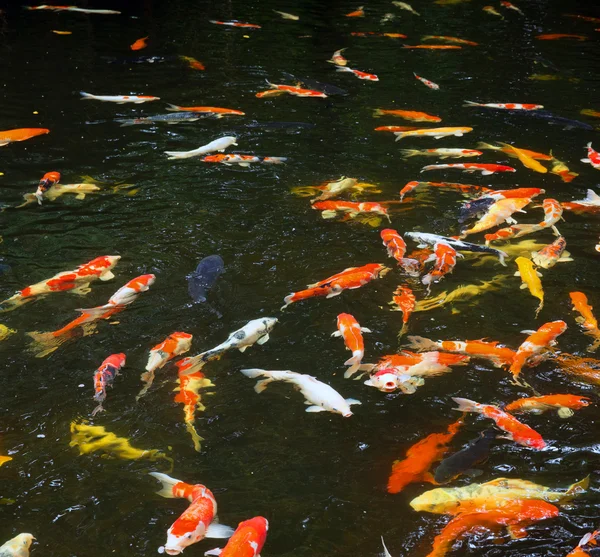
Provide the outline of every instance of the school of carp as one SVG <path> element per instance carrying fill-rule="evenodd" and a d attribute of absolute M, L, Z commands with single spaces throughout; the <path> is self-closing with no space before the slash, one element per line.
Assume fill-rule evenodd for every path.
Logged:
<path fill-rule="evenodd" d="M 564 507 L 590 490 L 590 477 L 576 478 L 571 486 L 548 486 L 517 478 L 498 477 L 486 482 L 446 486 L 458 478 L 474 476 L 494 445 L 509 442 L 519 451 L 545 451 L 553 445 L 552 428 L 594 403 L 596 397 L 552 391 L 547 382 L 539 391 L 533 385 L 536 367 L 547 361 L 574 383 L 600 386 L 600 360 L 559 351 L 560 337 L 572 326 L 591 339 L 587 351 L 593 355 L 600 347 L 600 329 L 593 311 L 594 296 L 574 288 L 563 296 L 572 309 L 571 315 L 555 315 L 545 305 L 544 282 L 558 263 L 575 264 L 560 228 L 573 215 L 595 219 L 600 212 L 600 196 L 591 187 L 583 199 L 561 200 L 545 196 L 545 190 L 534 185 L 502 189 L 476 184 L 411 180 L 398 189 L 398 198 L 378 201 L 361 199 L 381 192 L 376 185 L 343 175 L 319 184 L 290 188 L 294 198 L 310 197 L 310 207 L 323 219 L 379 230 L 380 245 L 372 248 L 374 262 L 343 269 L 327 277 L 314 276 L 310 269 L 298 269 L 299 276 L 314 282 L 285 296 L 279 316 L 250 319 L 218 345 L 188 357 L 194 338 L 190 332 L 174 331 L 150 347 L 136 402 L 153 389 L 157 371 L 171 364 L 178 378 L 173 401 L 182 405 L 184 426 L 197 453 L 203 448 L 196 414 L 205 410 L 201 394 L 215 385 L 205 374 L 213 362 L 231 352 L 266 343 L 279 322 L 300 303 L 317 304 L 363 286 L 365 297 L 373 280 L 389 283 L 389 311 L 398 311 L 398 352 L 380 355 L 375 363 L 365 363 L 365 335 L 375 334 L 350 313 L 339 313 L 334 337 L 352 354 L 344 363 L 346 380 L 359 380 L 383 393 L 415 394 L 426 382 L 475 361 L 504 371 L 522 396 L 500 402 L 451 397 L 460 418 L 447 416 L 448 426 L 403 449 L 403 455 L 392 464 L 386 492 L 399 495 L 412 483 L 437 486 L 406 502 L 416 512 L 447 516 L 447 521 L 433 537 L 429 557 L 443 557 L 464 538 L 486 534 L 500 544 L 506 532 L 513 541 L 528 537 L 528 527 L 544 520 L 548 532 Z M 404 159 L 422 157 L 444 161 L 425 165 L 420 171 L 455 176 L 456 171 L 488 177 L 498 173 L 525 175 L 534 184 L 536 174 L 552 174 L 567 185 L 579 176 L 553 155 L 499 141 L 464 144 L 474 127 L 442 125 L 447 116 L 420 111 L 419 107 L 393 108 L 373 108 L 372 118 L 399 119 L 411 125 L 380 125 L 374 131 L 392 133 L 402 145 L 420 137 L 425 148 L 398 149 Z M 119 255 L 90 255 L 90 260 L 74 262 L 71 268 L 24 287 L 0 303 L 6 322 L 12 312 L 46 297 L 66 293 L 88 296 L 97 281 L 115 281 L 120 286 L 106 302 L 76 310 L 78 314 L 55 331 L 27 331 L 27 353 L 41 359 L 82 337 L 102 332 L 103 325 L 147 293 L 161 276 L 118 277 Z M 216 495 L 196 478 L 176 479 L 161 472 L 151 472 L 164 498 L 186 499 L 189 505 L 168 529 L 166 541 L 158 552 L 174 556 L 206 538 L 224 539 L 223 546 L 203 553 L 225 557 L 259 557 L 267 538 L 269 523 L 263 516 L 248 517 L 234 529 L 218 522 Z M 411 315 L 469 301 L 487 290 L 517 297 L 530 312 L 532 329 L 515 333 L 509 346 L 487 337 L 483 329 L 471 339 L 432 339 L 412 333 Z M 165 460 L 172 471 L 177 457 L 157 449 L 135 448 L 128 440 L 91 421 L 111 411 L 107 388 L 114 386 L 122 369 L 130 366 L 125 353 L 107 354 L 88 380 L 93 403 L 88 418 L 70 423 L 71 444 L 82 456 L 101 451 L 103 458 Z M 259 395 L 273 382 L 290 383 L 302 396 L 308 413 L 330 412 L 348 418 L 361 401 L 343 396 L 326 381 L 289 370 L 268 370 L 249 367 L 239 370 L 246 378 L 257 379 L 253 389 Z M 255 164 L 282 165 L 287 157 L 222 152 L 239 144 L 236 136 L 223 136 L 190 151 L 165 151 L 169 161 L 200 157 L 201 162 L 248 168 Z M 24 194 L 25 203 L 9 209 L 32 210 L 70 193 L 83 202 L 87 195 L 130 188 L 128 184 L 108 187 L 87 177 L 83 183 L 61 184 L 61 173 L 52 169 L 39 180 L 36 190 Z M 418 210 L 423 200 L 444 191 L 462 200 L 454 211 L 456 229 L 434 232 L 425 222 L 420 230 L 396 230 L 403 225 L 396 213 Z M 125 126 L 188 123 L 203 118 L 243 117 L 245 113 L 234 108 L 168 105 L 166 114 L 114 120 Z M 353 31 L 351 36 L 411 40 L 399 48 L 441 52 L 477 48 L 478 43 L 459 37 L 427 35 L 419 39 L 401 33 Z M 536 113 L 557 123 L 594 130 L 592 125 L 545 113 L 543 105 L 500 98 L 503 102 L 463 101 L 466 109 Z M 439 285 L 457 266 L 484 264 L 497 265 L 499 273 L 494 279 L 439 292 Z M 274 83 L 266 79 L 267 88 L 254 92 L 259 100 L 287 95 L 307 99 L 329 99 L 333 87 Z M 468 0 L 437 0 L 416 6 L 396 0 L 376 26 L 402 17 L 408 33 L 411 17 L 425 18 L 428 10 Z M 222 272 L 223 260 L 213 255 L 203 268 L 202 261 L 189 285 L 194 300 L 206 302 L 206 292 Z M 335 50 L 327 61 L 345 79 L 357 78 L 376 91 L 378 75 L 350 67 L 350 47 Z M 149 95 L 99 95 L 81 91 L 81 100 L 123 104 L 155 103 L 161 98 Z M 0 547 L 0 557 L 28 557 L 34 536 L 21 532 Z M 568 557 L 597 555 L 600 533 L 599 529 L 570 542 Z M 50 133 L 47 128 L 20 128 L 0 132 L 0 146 L 7 146 Z M 496 18 L 525 17 L 526 10 L 507 1 L 474 8 Z M 460 449 L 451 443 L 474 413 L 486 429 Z M 45 5 L 25 6 L 30 11 L 74 12 L 89 15 L 120 15 L 117 10 Z M 209 20 L 211 24 L 233 28 L 231 32 L 267 32 L 266 26 L 246 22 Z M 587 41 L 587 34 L 536 33 L 535 41 Z M 582 162 L 600 171 L 600 154 L 590 142 L 582 146 Z M 397 553 L 403 544 L 382 532 L 367 532 L 381 540 L 386 557 Z M 409 75 L 437 95 L 444 87 L 407 68 Z M 365 5 L 340 14 L 340 18 L 376 18 Z M 546 427 L 540 432 L 527 424 L 528 415 L 546 414 Z M 187 56 L 179 56 L 192 70 L 207 71 L 203 62 Z M 563 16 L 600 27 L 600 18 L 576 14 Z M 152 33 L 128 46 L 133 51 L 144 50 L 152 41 Z M 453 159 L 471 159 L 491 155 L 498 163 L 448 162 Z M 436 148 L 432 142 L 450 137 L 462 144 Z M 0 465 L 18 466 L 18 456 L 0 456 Z M 283 20 L 298 21 L 300 16 L 274 9 Z M 600 118 L 600 112 L 583 108 L 580 113 L 589 119 Z M 595 236 L 581 249 L 600 252 Z M 2 324 L 0 341 L 17 332 Z M 300 404 L 301 397 L 293 394 L 290 405 Z M 533 222 L 520 221 L 530 210 Z"/>

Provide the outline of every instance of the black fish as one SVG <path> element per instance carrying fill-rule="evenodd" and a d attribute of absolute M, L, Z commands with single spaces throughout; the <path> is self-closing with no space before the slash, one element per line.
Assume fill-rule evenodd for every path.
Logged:
<path fill-rule="evenodd" d="M 248 123 L 245 127 L 252 128 L 279 129 L 311 129 L 317 126 L 311 123 L 295 122 L 255 122 Z"/>
<path fill-rule="evenodd" d="M 217 255 L 211 255 L 201 260 L 196 269 L 192 274 L 187 277 L 188 283 L 188 291 L 190 295 L 195 302 L 205 302 L 208 290 L 212 287 L 218 278 L 224 271 L 224 263 L 221 257 Z"/>
<path fill-rule="evenodd" d="M 459 211 L 459 215 L 458 222 L 461 224 L 467 220 L 472 217 L 477 216 L 484 212 L 494 203 L 494 199 L 487 197 L 482 197 L 468 202 L 462 205 Z"/>
<path fill-rule="evenodd" d="M 110 64 L 128 64 L 151 63 L 162 63 L 162 62 L 178 60 L 178 56 L 147 56 L 142 55 L 142 56 L 119 58 L 102 57 Z"/>
<path fill-rule="evenodd" d="M 162 114 L 151 116 L 142 116 L 131 119 L 115 119 L 115 121 L 121 123 L 121 127 L 142 124 L 150 124 L 163 122 L 169 124 L 175 124 L 183 122 L 194 122 L 202 118 L 206 118 L 208 116 L 194 112 L 184 112 L 180 111 L 166 114 Z"/>
<path fill-rule="evenodd" d="M 516 113 L 540 119 L 547 120 L 551 124 L 560 125 L 564 126 L 564 129 L 572 129 L 579 128 L 587 130 L 594 130 L 595 128 L 591 125 L 587 123 L 576 120 L 574 120 L 564 117 L 554 115 L 547 111 L 533 110 L 535 111 L 511 111 L 512 114 Z"/>
<path fill-rule="evenodd" d="M 491 428 L 481 433 L 479 437 L 469 442 L 467 446 L 441 461 L 434 474 L 434 480 L 438 483 L 442 484 L 450 481 L 470 469 L 475 465 L 486 459 L 497 434 L 495 430 Z"/>

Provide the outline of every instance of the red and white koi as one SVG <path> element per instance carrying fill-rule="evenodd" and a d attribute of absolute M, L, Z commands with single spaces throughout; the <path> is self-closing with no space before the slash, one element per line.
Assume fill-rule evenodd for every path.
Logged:
<path fill-rule="evenodd" d="M 510 9 L 517 12 L 521 15 L 525 15 L 524 14 L 521 9 L 516 6 L 510 2 L 506 0 L 501 0 L 500 3 L 504 8 Z"/>
<path fill-rule="evenodd" d="M 364 356 L 364 342 L 362 334 L 364 332 L 368 333 L 372 332 L 370 329 L 361 327 L 356 319 L 351 315 L 346 313 L 338 314 L 337 321 L 337 326 L 338 330 L 334 332 L 331 336 L 336 337 L 342 337 L 344 341 L 346 348 L 352 352 L 352 357 L 343 364 L 350 367 L 345 372 L 344 377 L 348 378 L 358 371 Z"/>
<path fill-rule="evenodd" d="M 420 156 L 436 156 L 441 159 L 452 158 L 458 158 L 473 157 L 483 155 L 482 151 L 470 149 L 450 148 L 438 148 L 436 149 L 426 149 L 422 150 L 412 149 L 404 149 L 400 151 L 405 157 Z"/>
<path fill-rule="evenodd" d="M 410 276 L 419 276 L 420 263 L 416 260 L 404 257 L 406 250 L 406 244 L 398 232 L 392 229 L 383 229 L 380 233 L 384 245 L 387 249 L 388 255 L 396 260 L 401 268 Z"/>
<path fill-rule="evenodd" d="M 124 353 L 120 353 L 116 354 L 113 354 L 106 358 L 94 374 L 94 388 L 95 392 L 94 399 L 99 403 L 92 413 L 92 417 L 104 410 L 103 403 L 107 395 L 106 390 L 107 386 L 112 384 L 116 375 L 118 375 L 120 370 L 126 363 L 126 357 Z"/>
<path fill-rule="evenodd" d="M 43 5 L 33 6 L 24 6 L 25 9 L 30 10 L 42 10 L 63 11 L 67 11 L 83 13 L 88 14 L 111 15 L 117 15 L 122 13 L 120 11 L 104 9 L 93 9 L 81 8 L 74 6 L 65 6 L 47 5 Z"/>
<path fill-rule="evenodd" d="M 285 157 L 262 157 L 249 155 L 229 154 L 218 154 L 216 155 L 209 155 L 200 159 L 204 162 L 224 164 L 230 166 L 236 164 L 242 167 L 249 167 L 252 163 L 273 164 L 282 164 L 288 159 Z"/>
<path fill-rule="evenodd" d="M 509 166 L 496 164 L 463 163 L 452 163 L 448 164 L 430 165 L 423 167 L 421 172 L 425 171 L 443 169 L 460 169 L 466 172 L 471 172 L 480 171 L 484 175 L 489 175 L 500 172 L 516 172 L 515 168 Z"/>
<path fill-rule="evenodd" d="M 323 92 L 309 89 L 305 89 L 301 87 L 270 83 L 267 79 L 267 83 L 271 89 L 264 94 L 260 93 L 256 93 L 256 97 L 269 96 L 268 93 L 275 92 L 287 93 L 291 95 L 300 97 L 321 98 L 325 98 L 329 97 Z"/>
<path fill-rule="evenodd" d="M 465 104 L 463 106 L 467 107 L 472 106 L 489 108 L 509 110 L 534 110 L 543 109 L 545 106 L 537 104 L 515 103 L 481 103 L 464 100 Z"/>
<path fill-rule="evenodd" d="M 334 53 L 331 58 L 328 62 L 336 65 L 337 66 L 346 66 L 348 62 L 349 61 L 343 57 L 342 53 L 345 49 L 346 50 L 344 47 L 343 49 L 337 50 Z"/>
<path fill-rule="evenodd" d="M 438 90 L 441 88 L 437 84 L 431 81 L 420 76 L 413 72 L 413 74 L 417 80 L 421 82 L 429 88 L 433 90 Z"/>
<path fill-rule="evenodd" d="M 260 25 L 241 22 L 235 20 L 227 21 L 209 20 L 209 22 L 214 24 L 239 28 L 260 29 L 261 27 Z"/>
<path fill-rule="evenodd" d="M 429 289 L 432 283 L 437 283 L 447 274 L 451 273 L 456 265 L 457 257 L 464 257 L 460 254 L 452 247 L 442 242 L 434 244 L 434 253 L 426 261 L 434 261 L 435 263 L 433 269 L 426 275 L 422 278 L 421 282 L 429 288 Z"/>
<path fill-rule="evenodd" d="M 600 170 L 600 153 L 596 151 L 592 148 L 592 144 L 590 141 L 587 145 L 588 157 L 581 159 L 581 162 L 587 163 L 591 164 L 594 169 Z"/>
<path fill-rule="evenodd" d="M 342 72 L 348 72 L 352 73 L 357 77 L 362 80 L 372 81 L 375 82 L 380 81 L 377 75 L 364 72 L 358 70 L 352 69 L 346 66 L 338 66 L 335 71 Z"/>
<path fill-rule="evenodd" d="M 600 196 L 590 189 L 588 189 L 585 199 L 569 202 L 563 202 L 561 205 L 562 208 L 576 213 L 600 213 Z"/>
<path fill-rule="evenodd" d="M 120 104 L 130 103 L 139 104 L 152 101 L 160 100 L 160 97 L 139 95 L 117 95 L 113 96 L 101 95 L 95 95 L 84 92 L 79 93 L 83 96 L 81 100 L 95 100 Z"/>

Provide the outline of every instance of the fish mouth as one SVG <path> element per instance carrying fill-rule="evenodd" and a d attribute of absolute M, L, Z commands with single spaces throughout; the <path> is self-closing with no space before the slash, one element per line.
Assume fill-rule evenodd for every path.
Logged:
<path fill-rule="evenodd" d="M 342 415 L 346 418 L 352 416 L 353 414 L 352 412 L 348 412 Z"/>

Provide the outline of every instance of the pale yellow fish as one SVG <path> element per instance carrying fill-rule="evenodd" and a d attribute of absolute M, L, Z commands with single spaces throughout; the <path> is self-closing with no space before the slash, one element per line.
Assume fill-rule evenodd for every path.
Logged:
<path fill-rule="evenodd" d="M 283 11 L 273 10 L 276 13 L 280 15 L 283 19 L 294 20 L 292 21 L 297 21 L 300 19 L 299 16 L 284 12 Z"/>
<path fill-rule="evenodd" d="M 84 199 L 88 194 L 100 192 L 101 188 L 96 185 L 87 183 L 81 183 L 77 184 L 53 184 L 43 195 L 43 200 L 52 201 L 65 194 L 74 194 L 78 200 Z M 26 202 L 16 207 L 17 208 L 21 208 L 33 203 L 39 202 L 34 193 L 28 193 L 23 196 Z"/>
<path fill-rule="evenodd" d="M 410 4 L 400 1 L 392 1 L 392 4 L 395 6 L 413 13 L 416 15 L 420 15 L 419 13 L 414 10 Z"/>
<path fill-rule="evenodd" d="M 8 327 L 2 324 L 0 324 L 0 341 L 4 340 L 13 334 L 16 333 L 16 330 L 8 328 Z"/>
<path fill-rule="evenodd" d="M 29 549 L 34 539 L 33 535 L 29 533 L 22 533 L 0 546 L 0 557 L 29 557 L 30 554 Z"/>
<path fill-rule="evenodd" d="M 521 256 L 516 258 L 515 262 L 517 265 L 519 270 L 514 275 L 521 277 L 522 282 L 521 289 L 528 288 L 531 294 L 540 300 L 540 303 L 535 314 L 536 319 L 544 303 L 544 294 L 542 284 L 540 279 L 541 274 L 535 270 L 533 262 L 529 259 Z"/>
<path fill-rule="evenodd" d="M 73 33 L 70 31 L 52 30 L 53 33 L 60 35 L 70 35 Z"/>
<path fill-rule="evenodd" d="M 502 145 L 508 150 L 512 151 L 522 164 L 526 167 L 537 172 L 542 173 L 546 173 L 549 171 L 540 163 L 534 159 L 530 156 L 523 150 L 517 148 L 507 143 L 499 142 L 501 146 Z"/>
<path fill-rule="evenodd" d="M 394 132 L 397 141 L 406 137 L 433 137 L 436 139 L 449 136 L 455 136 L 460 137 L 467 133 L 471 132 L 474 129 L 470 127 L 441 127 L 439 128 L 426 128 L 401 132 Z"/>

